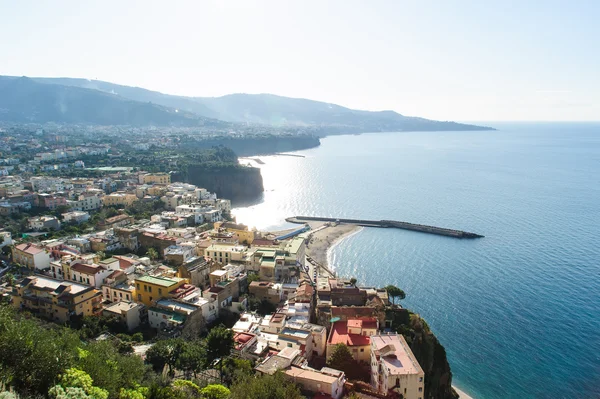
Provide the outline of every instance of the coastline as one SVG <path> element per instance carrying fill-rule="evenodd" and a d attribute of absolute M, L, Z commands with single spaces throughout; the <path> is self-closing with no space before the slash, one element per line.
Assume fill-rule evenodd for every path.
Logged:
<path fill-rule="evenodd" d="M 474 399 L 474 398 L 458 388 L 454 385 L 451 387 L 459 394 L 459 398 L 462 399 Z"/>
<path fill-rule="evenodd" d="M 330 249 L 348 237 L 363 229 L 359 226 L 348 224 L 339 224 L 334 226 L 321 222 L 309 222 L 312 233 L 307 244 L 306 254 L 322 266 L 328 268 L 329 263 L 328 261 Z"/>

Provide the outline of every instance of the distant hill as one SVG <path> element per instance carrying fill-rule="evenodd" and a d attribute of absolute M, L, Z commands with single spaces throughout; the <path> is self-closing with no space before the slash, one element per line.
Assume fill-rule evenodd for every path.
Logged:
<path fill-rule="evenodd" d="M 71 85 L 47 84 L 25 77 L 0 77 L 0 120 L 16 122 L 32 122 L 41 123 L 50 122 L 107 125 L 164 126 L 184 126 L 227 125 L 221 121 L 211 120 L 186 111 L 179 111 L 156 103 L 133 101 L 125 97 L 97 90 L 83 88 Z"/>
<path fill-rule="evenodd" d="M 190 97 L 169 95 L 141 88 L 126 86 L 95 80 L 68 78 L 32 78 L 34 82 L 65 87 L 71 87 L 104 93 L 114 99 L 125 99 L 144 103 L 149 114 L 156 113 L 152 120 L 156 124 L 155 120 L 163 121 L 159 124 L 186 123 L 195 120 L 194 116 L 236 123 L 250 123 L 284 127 L 307 127 L 316 128 L 319 135 L 349 133 L 392 131 L 477 130 L 493 130 L 492 128 L 444 121 L 435 121 L 422 118 L 405 116 L 393 111 L 382 111 L 376 112 L 355 110 L 333 104 L 305 99 L 290 98 L 269 94 L 233 94 L 220 97 Z M 135 118 L 139 124 L 144 121 L 144 114 Z M 190 113 L 185 115 L 173 115 L 177 109 L 180 113 Z M 135 108 L 133 102 L 128 105 Z"/>

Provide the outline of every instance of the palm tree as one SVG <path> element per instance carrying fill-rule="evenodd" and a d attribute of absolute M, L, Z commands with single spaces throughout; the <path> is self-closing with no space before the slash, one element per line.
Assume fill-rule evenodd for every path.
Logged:
<path fill-rule="evenodd" d="M 157 250 L 156 249 L 151 247 L 147 250 L 146 255 L 147 256 L 153 261 L 157 259 L 159 255 Z"/>

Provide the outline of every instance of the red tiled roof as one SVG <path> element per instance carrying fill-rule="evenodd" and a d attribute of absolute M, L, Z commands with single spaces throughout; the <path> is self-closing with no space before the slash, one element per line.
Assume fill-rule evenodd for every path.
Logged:
<path fill-rule="evenodd" d="M 33 244 L 25 243 L 19 245 L 17 245 L 16 248 L 21 251 L 30 254 L 35 255 L 43 251 L 44 251 L 44 249 L 40 247 Z"/>
<path fill-rule="evenodd" d="M 71 266 L 71 270 L 73 270 L 84 274 L 93 275 L 105 269 L 104 267 L 97 265 L 90 265 L 79 263 L 75 263 L 75 264 Z"/>
<path fill-rule="evenodd" d="M 370 344 L 370 337 L 356 334 L 349 334 L 347 331 L 347 323 L 343 321 L 340 321 L 333 323 L 331 333 L 329 337 L 328 344 L 336 345 L 337 344 L 342 343 L 350 347 L 353 346 L 366 346 Z"/>

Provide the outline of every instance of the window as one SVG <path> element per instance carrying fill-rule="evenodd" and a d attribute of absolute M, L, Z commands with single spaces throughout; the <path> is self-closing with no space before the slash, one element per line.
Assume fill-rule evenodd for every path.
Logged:
<path fill-rule="evenodd" d="M 138 297 L 138 301 L 141 301 L 142 297 L 141 294 L 138 294 L 137 297 Z"/>
<path fill-rule="evenodd" d="M 419 387 L 418 391 L 421 392 L 423 391 L 423 388 L 421 387 Z"/>
<path fill-rule="evenodd" d="M 360 352 L 364 352 L 364 348 L 362 348 L 361 347 Z"/>
<path fill-rule="evenodd" d="M 152 292 L 152 288 L 150 285 L 148 288 L 148 292 L 151 293 Z"/>
<path fill-rule="evenodd" d="M 122 293 L 119 293 L 119 297 L 122 298 L 123 294 L 122 296 Z"/>
<path fill-rule="evenodd" d="M 423 377 L 420 377 L 419 380 L 419 382 L 423 382 Z"/>
<path fill-rule="evenodd" d="M 159 295 L 162 295 L 162 290 L 160 287 L 158 290 Z"/>
<path fill-rule="evenodd" d="M 137 288 L 137 290 L 140 290 L 140 284 L 138 284 L 140 283 L 136 284 Z"/>
<path fill-rule="evenodd" d="M 287 347 L 292 348 L 293 345 L 290 343 L 289 344 L 288 342 Z"/>
<path fill-rule="evenodd" d="M 144 292 L 147 292 L 148 290 L 148 288 L 145 284 L 144 286 Z"/>
<path fill-rule="evenodd" d="M 396 378 L 396 386 L 400 386 L 400 379 L 398 378 Z"/>
<path fill-rule="evenodd" d="M 151 297 L 148 299 L 151 301 L 154 299 Z"/>
<path fill-rule="evenodd" d="M 130 295 L 126 294 L 126 299 L 129 300 L 129 296 Z"/>

